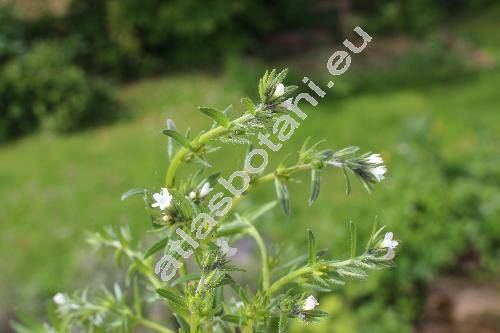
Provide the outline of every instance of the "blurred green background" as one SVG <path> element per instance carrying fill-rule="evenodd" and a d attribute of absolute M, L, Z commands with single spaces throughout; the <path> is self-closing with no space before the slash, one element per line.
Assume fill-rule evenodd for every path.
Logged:
<path fill-rule="evenodd" d="M 22 314 L 41 318 L 54 293 L 107 283 L 121 276 L 108 259 L 92 253 L 85 241 L 87 231 L 107 224 L 129 225 L 137 239 L 147 242 L 148 220 L 140 201 L 120 202 L 120 194 L 132 187 L 159 187 L 166 165 L 166 137 L 159 134 L 167 118 L 174 119 L 178 128 L 199 130 L 210 123 L 195 110 L 198 104 L 223 108 L 231 103 L 240 110 L 239 100 L 243 95 L 257 96 L 256 82 L 266 68 L 290 68 L 289 84 L 299 84 L 305 75 L 324 87 L 330 78 L 325 65 L 330 54 L 339 49 L 344 38 L 353 36 L 352 29 L 358 24 L 374 38 L 365 51 L 354 57 L 349 72 L 335 79 L 336 86 L 318 106 L 305 111 L 310 115 L 287 144 L 288 151 L 297 150 L 308 135 L 335 148 L 354 145 L 383 154 L 389 169 L 388 177 L 371 196 L 359 186 L 346 198 L 342 177 L 333 171 L 326 173 L 321 196 L 312 208 L 307 208 L 308 179 L 292 186 L 293 216 L 287 220 L 278 209 L 259 224 L 269 242 L 281 245 L 281 256 L 290 257 L 305 250 L 305 229 L 309 227 L 317 234 L 317 243 L 338 257 L 348 255 L 348 221 L 357 223 L 360 237 L 367 236 L 375 217 L 401 239 L 396 268 L 370 275 L 366 282 L 349 282 L 346 287 L 320 298 L 321 308 L 332 315 L 320 325 L 295 325 L 294 332 L 498 332 L 500 320 L 499 252 L 500 238 L 500 5 L 495 1 L 433 0 L 330 0 L 306 1 L 220 0 L 209 2 L 191 0 L 151 1 L 127 0 L 2 0 L 0 4 L 0 332 L 10 332 L 9 322 Z M 223 158 L 241 151 L 231 148 L 213 157 L 227 172 L 240 168 L 241 160 Z M 274 200 L 272 185 L 249 197 L 247 206 Z M 254 285 L 251 261 L 241 264 L 250 271 L 241 278 Z M 271 158 L 274 164 L 284 158 L 284 149 Z"/>

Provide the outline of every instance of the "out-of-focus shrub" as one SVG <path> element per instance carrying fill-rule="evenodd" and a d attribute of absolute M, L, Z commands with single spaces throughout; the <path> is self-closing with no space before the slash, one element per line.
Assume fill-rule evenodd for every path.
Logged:
<path fill-rule="evenodd" d="M 356 10 L 364 14 L 366 28 L 371 31 L 392 32 L 408 32 L 416 34 L 422 34 L 428 32 L 439 23 L 452 17 L 458 13 L 468 10 L 481 10 L 495 2 L 492 0 L 474 0 L 470 1 L 462 0 L 446 0 L 442 1 L 424 0 L 383 0 L 370 3 L 365 1 L 354 1 Z"/>
<path fill-rule="evenodd" d="M 379 66 L 363 66 L 356 68 L 344 75 L 336 90 L 331 92 L 337 96 L 342 97 L 352 95 L 356 93 L 369 91 L 378 92 L 404 87 L 424 86 L 441 82 L 448 82 L 472 75 L 482 68 L 472 60 L 470 54 L 465 53 L 464 50 L 446 40 L 446 36 L 438 35 L 430 35 L 421 42 L 416 43 L 402 54 L 395 56 L 388 64 Z"/>
<path fill-rule="evenodd" d="M 316 22 L 309 12 L 314 4 L 305 0 L 296 1 L 292 4 L 281 0 L 272 3 L 259 0 L 219 0 L 206 3 L 195 0 L 179 0 L 169 1 L 153 0 L 145 2 L 138 0 L 97 0 L 83 1 L 73 0 L 64 19 L 65 22 L 68 46 L 76 51 L 76 61 L 85 67 L 101 73 L 106 73 L 123 79 L 143 74 L 150 74 L 160 70 L 167 70 L 202 65 L 221 65 L 226 54 L 251 49 L 262 39 L 270 33 L 281 30 L 288 31 L 307 27 Z"/>
<path fill-rule="evenodd" d="M 25 47 L 24 36 L 24 26 L 19 20 L 14 17 L 11 7 L 7 6 L 0 6 L 0 63 L 13 56 L 20 53 Z"/>
<path fill-rule="evenodd" d="M 117 115 L 118 106 L 113 97 L 112 91 L 103 83 L 89 78 L 84 71 L 70 64 L 70 56 L 52 42 L 45 42 L 37 45 L 26 54 L 8 63 L 2 69 L 0 79 L 0 141 L 27 133 L 41 126 L 47 129 L 59 132 L 67 132 L 88 127 L 95 124 L 111 119 Z"/>

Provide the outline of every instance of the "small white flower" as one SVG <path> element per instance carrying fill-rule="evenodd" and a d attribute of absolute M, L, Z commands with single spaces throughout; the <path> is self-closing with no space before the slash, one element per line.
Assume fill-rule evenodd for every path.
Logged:
<path fill-rule="evenodd" d="M 394 240 L 393 239 L 393 233 L 391 232 L 387 232 L 385 235 L 384 240 L 382 241 L 380 246 L 383 248 L 394 249 L 398 246 L 398 241 Z"/>
<path fill-rule="evenodd" d="M 385 165 L 381 165 L 374 168 L 370 168 L 369 170 L 376 179 L 379 183 L 380 182 L 385 179 L 385 176 L 384 176 L 387 171 L 387 167 Z"/>
<path fill-rule="evenodd" d="M 235 305 L 237 309 L 242 308 L 244 307 L 244 303 L 241 301 L 239 301 L 235 303 Z"/>
<path fill-rule="evenodd" d="M 279 104 L 279 106 L 288 110 L 291 110 L 292 106 L 293 103 L 292 98 L 290 98 L 286 100 Z"/>
<path fill-rule="evenodd" d="M 315 298 L 315 297 L 311 295 L 305 299 L 304 304 L 302 307 L 302 310 L 306 311 L 310 311 L 314 309 L 319 303 Z"/>
<path fill-rule="evenodd" d="M 229 246 L 228 242 L 220 238 L 219 237 L 216 241 L 216 245 L 221 248 L 222 253 L 229 257 L 230 257 L 234 256 L 237 252 L 237 249 Z"/>
<path fill-rule="evenodd" d="M 200 191 L 200 197 L 202 198 L 212 191 L 213 188 L 211 188 L 209 183 L 207 182 L 205 182 L 202 187 Z"/>
<path fill-rule="evenodd" d="M 278 83 L 280 84 L 277 84 L 275 91 L 273 95 L 273 97 L 281 97 L 285 92 L 285 87 L 282 83 Z"/>
<path fill-rule="evenodd" d="M 65 303 L 66 301 L 66 297 L 65 295 L 61 293 L 57 293 L 53 298 L 54 303 L 58 305 L 61 305 Z"/>
<path fill-rule="evenodd" d="M 393 248 L 388 248 L 387 252 L 385 256 L 383 258 L 387 260 L 391 260 L 394 259 L 395 255 L 395 252 Z"/>
<path fill-rule="evenodd" d="M 162 220 L 165 222 L 167 222 L 172 218 L 168 215 L 164 215 L 163 217 L 162 215 Z"/>
<path fill-rule="evenodd" d="M 373 164 L 383 164 L 383 160 L 380 154 L 372 154 L 367 158 L 367 162 Z"/>
<path fill-rule="evenodd" d="M 196 192 L 193 191 L 189 193 L 189 197 L 192 199 L 195 199 L 197 195 L 196 196 Z"/>
<path fill-rule="evenodd" d="M 162 188 L 161 192 L 159 193 L 155 193 L 153 194 L 153 198 L 156 202 L 151 205 L 151 207 L 158 207 L 162 210 L 164 210 L 168 207 L 170 206 L 172 198 L 167 188 Z"/>

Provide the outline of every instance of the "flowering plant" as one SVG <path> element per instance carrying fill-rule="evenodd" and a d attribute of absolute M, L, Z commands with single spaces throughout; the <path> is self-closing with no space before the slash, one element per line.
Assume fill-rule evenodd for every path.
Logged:
<path fill-rule="evenodd" d="M 351 192 L 350 175 L 357 177 L 369 192 L 377 182 L 382 181 L 387 170 L 380 155 L 369 153 L 357 155 L 358 147 L 350 147 L 339 150 L 320 149 L 321 142 L 310 144 L 308 139 L 302 146 L 294 163 L 283 162 L 271 173 L 263 173 L 269 157 L 264 147 L 276 152 L 299 125 L 296 116 L 303 120 L 307 115 L 297 106 L 302 97 L 314 106 L 312 95 L 301 93 L 294 99 L 290 97 L 297 87 L 284 85 L 287 70 L 278 73 L 274 70 L 265 74 L 259 83 L 259 99 L 257 103 L 246 97 L 241 100 L 245 110 L 241 116 L 230 121 L 231 106 L 222 111 L 211 108 L 199 107 L 201 112 L 214 120 L 213 126 L 191 138 L 189 133 L 181 134 L 170 119 L 163 133 L 168 136 L 168 153 L 170 160 L 164 184 L 155 190 L 133 189 L 123 195 L 122 200 L 134 195 L 142 195 L 151 219 L 152 232 L 159 239 L 146 252 L 134 246 L 127 228 L 107 228 L 90 236 L 89 242 L 100 248 L 108 248 L 114 251 L 118 263 L 126 263 L 126 274 L 121 287 L 117 282 L 112 290 L 86 291 L 71 294 L 59 293 L 54 296 L 57 314 L 52 323 L 39 326 L 36 330 L 47 332 L 62 332 L 86 330 L 91 332 L 112 331 L 130 331 L 135 324 L 159 332 L 257 332 L 274 331 L 287 332 L 288 322 L 294 319 L 306 322 L 317 322 L 326 314 L 312 292 L 329 292 L 345 283 L 345 279 L 365 279 L 369 270 L 391 266 L 398 243 L 390 232 L 383 234 L 384 227 L 378 228 L 375 223 L 363 253 L 356 253 L 356 226 L 351 223 L 351 238 L 350 257 L 339 260 L 328 258 L 325 252 L 317 249 L 313 231 L 307 230 L 308 248 L 307 253 L 279 266 L 269 260 L 267 245 L 253 222 L 276 205 L 271 203 L 255 208 L 249 215 L 238 212 L 235 207 L 256 187 L 273 181 L 277 198 L 285 214 L 291 214 L 290 194 L 287 186 L 294 174 L 307 171 L 311 173 L 311 193 L 308 204 L 313 205 L 320 192 L 321 175 L 327 168 L 339 168 L 345 176 L 347 193 Z M 246 267 L 236 267 L 229 259 L 237 253 L 229 244 L 245 236 L 253 237 L 260 252 L 261 264 L 259 282 L 255 289 L 241 285 L 231 274 Z M 219 142 L 247 144 L 250 148 L 245 160 L 245 170 L 235 172 L 226 180 L 217 173 L 205 174 L 211 166 L 206 156 L 219 148 Z M 151 305 L 160 302 L 168 304 L 176 321 L 173 326 L 168 327 L 150 318 Z M 183 179 L 178 174 L 178 168 L 187 163 L 201 164 L 200 170 Z M 15 324 L 19 332 L 30 330 L 21 324 Z M 278 136 L 279 142 L 270 140 L 271 132 Z M 159 253 L 163 254 L 155 264 L 152 259 Z M 217 186 L 226 190 L 214 194 Z M 256 140 L 262 148 L 252 148 Z M 260 155 L 260 166 L 255 158 Z"/>

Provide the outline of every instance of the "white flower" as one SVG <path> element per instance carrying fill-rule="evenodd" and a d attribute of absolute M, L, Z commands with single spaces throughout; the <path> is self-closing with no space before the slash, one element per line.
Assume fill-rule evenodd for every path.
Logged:
<path fill-rule="evenodd" d="M 394 259 L 395 255 L 395 252 L 393 248 L 388 248 L 387 252 L 385 256 L 383 258 L 387 260 L 391 260 Z"/>
<path fill-rule="evenodd" d="M 237 251 L 237 249 L 229 246 L 228 242 L 220 238 L 219 237 L 216 241 L 216 245 L 221 248 L 222 253 L 229 257 L 231 257 L 235 255 Z"/>
<path fill-rule="evenodd" d="M 278 83 L 280 84 L 277 84 L 275 91 L 273 95 L 273 97 L 281 97 L 285 92 L 285 87 L 282 83 Z"/>
<path fill-rule="evenodd" d="M 196 192 L 193 191 L 189 193 L 189 197 L 192 199 L 195 199 L 196 197 Z"/>
<path fill-rule="evenodd" d="M 153 198 L 156 202 L 151 205 L 151 207 L 158 207 L 162 210 L 164 210 L 168 207 L 170 206 L 172 198 L 167 188 L 162 188 L 161 192 L 159 193 L 155 193 L 153 194 Z"/>
<path fill-rule="evenodd" d="M 162 215 L 162 220 L 165 222 L 167 222 L 172 218 L 168 215 L 164 215 L 163 217 Z"/>
<path fill-rule="evenodd" d="M 200 197 L 202 198 L 212 191 L 213 188 L 211 188 L 209 183 L 207 182 L 205 182 L 202 187 L 199 193 Z"/>
<path fill-rule="evenodd" d="M 380 246 L 383 248 L 394 249 L 398 246 L 398 241 L 394 240 L 393 239 L 393 233 L 391 232 L 387 232 L 385 235 L 384 240 L 382 241 Z"/>
<path fill-rule="evenodd" d="M 235 305 L 237 309 L 240 308 L 244 308 L 244 303 L 241 301 L 239 301 L 235 303 Z"/>
<path fill-rule="evenodd" d="M 279 106 L 288 110 L 291 110 L 292 106 L 293 103 L 292 98 L 290 98 L 286 100 L 279 104 Z"/>
<path fill-rule="evenodd" d="M 384 176 L 387 171 L 387 167 L 385 165 L 381 165 L 374 168 L 370 168 L 369 170 L 376 179 L 379 183 L 380 182 L 385 179 L 385 176 Z"/>
<path fill-rule="evenodd" d="M 315 297 L 311 295 L 305 299 L 304 304 L 302 307 L 302 310 L 306 311 L 310 311 L 314 309 L 319 303 L 315 298 Z"/>
<path fill-rule="evenodd" d="M 373 164 L 383 164 L 383 160 L 380 154 L 372 154 L 367 158 L 367 162 Z"/>
<path fill-rule="evenodd" d="M 61 305 L 65 303 L 66 301 L 66 297 L 65 295 L 61 293 L 57 293 L 53 298 L 54 303 L 58 304 L 56 305 Z"/>

